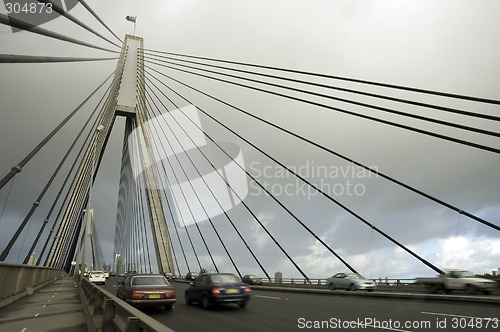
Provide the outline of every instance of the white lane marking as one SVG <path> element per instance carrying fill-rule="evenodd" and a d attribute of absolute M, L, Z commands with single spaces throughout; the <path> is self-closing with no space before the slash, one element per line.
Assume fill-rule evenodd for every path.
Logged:
<path fill-rule="evenodd" d="M 20 331 L 23 332 L 27 331 L 27 328 L 25 328 Z"/>
<path fill-rule="evenodd" d="M 271 299 L 280 300 L 283 299 L 279 297 L 267 296 L 257 295 L 253 295 L 256 297 Z"/>
<path fill-rule="evenodd" d="M 38 313 L 34 316 L 35 318 L 39 316 L 39 313 Z"/>
<path fill-rule="evenodd" d="M 464 315 L 448 314 L 444 313 L 428 312 L 420 312 L 423 314 L 434 315 L 445 316 L 454 317 L 467 318 L 480 319 L 484 319 L 484 317 L 470 316 Z"/>

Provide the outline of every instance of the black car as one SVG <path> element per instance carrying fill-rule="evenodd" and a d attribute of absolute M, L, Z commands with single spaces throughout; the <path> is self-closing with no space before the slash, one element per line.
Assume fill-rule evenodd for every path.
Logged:
<path fill-rule="evenodd" d="M 262 285 L 262 279 L 254 275 L 245 275 L 242 279 L 243 282 L 250 285 Z"/>
<path fill-rule="evenodd" d="M 202 275 L 190 283 L 190 287 L 187 288 L 185 292 L 185 302 L 189 305 L 195 302 L 200 304 L 204 309 L 208 309 L 211 306 L 226 303 L 237 303 L 241 308 L 245 307 L 250 298 L 250 294 L 251 290 L 249 286 L 241 281 L 237 276 L 231 273 L 211 273 Z"/>

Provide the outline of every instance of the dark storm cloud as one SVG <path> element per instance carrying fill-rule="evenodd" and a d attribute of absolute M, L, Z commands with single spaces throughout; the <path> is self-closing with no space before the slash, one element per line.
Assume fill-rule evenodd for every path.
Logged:
<path fill-rule="evenodd" d="M 137 16 L 136 34 L 143 36 L 147 48 L 291 68 L 498 99 L 500 41 L 494 33 L 500 28 L 496 15 L 500 9 L 500 3 L 485 0 L 472 4 L 467 1 L 318 1 L 313 4 L 287 1 L 264 2 L 196 1 L 88 1 L 90 5 L 120 37 L 133 31 L 134 25 L 124 19 L 128 15 Z M 484 152 L 310 106 L 178 74 L 183 79 L 199 83 L 202 89 L 358 161 L 499 225 L 499 159 L 496 154 Z M 316 176 L 310 172 L 323 166 L 345 168 L 350 164 L 202 97 L 186 92 L 198 104 L 286 165 L 309 168 L 309 180 L 332 189 L 348 180 L 364 185 L 364 195 L 348 195 L 346 191 L 334 197 L 372 223 L 442 268 L 451 264 L 485 273 L 496 267 L 499 252 L 487 249 L 498 247 L 498 233 L 380 178 Z M 38 142 L 114 69 L 114 63 L 51 65 L 0 65 L 1 120 L 0 125 L 1 148 L 0 169 L 5 173 Z M 335 204 L 319 195 L 309 197 L 302 184 L 293 177 L 276 174 L 268 176 L 263 172 L 277 166 L 252 148 L 202 115 L 203 127 L 218 140 L 236 143 L 242 148 L 246 166 L 253 175 L 276 190 L 287 188 L 293 191 L 289 196 L 283 189 L 277 196 L 310 228 L 358 269 L 372 276 L 384 276 L 392 269 L 390 276 L 414 276 L 429 270 Z M 257 191 L 249 179 L 250 193 L 246 200 L 267 227 L 312 277 L 323 277 L 344 267 L 291 217 L 262 193 L 255 195 Z M 55 140 L 15 180 L 2 221 L 2 245 L 7 241 L 42 187 L 66 146 L 82 118 Z M 111 261 L 113 252 L 117 166 L 120 161 L 123 122 L 118 121 L 98 179 L 95 198 L 99 234 L 107 259 Z M 104 56 L 108 54 L 31 35 L 25 32 L 13 34 L 4 25 L 0 29 L 0 53 L 66 56 Z M 229 212 L 271 272 L 279 270 L 291 276 L 299 275 L 252 217 L 240 206 Z M 235 258 L 249 273 L 257 267 L 227 221 L 218 216 L 216 223 L 227 236 Z M 498 124 L 423 110 L 408 106 L 397 106 L 404 110 L 478 126 L 497 132 Z M 107 44 L 59 18 L 44 25 L 101 45 Z M 406 122 L 436 130 L 500 148 L 498 140 L 412 121 Z M 428 98 L 424 102 L 435 102 L 479 112 L 495 114 L 497 108 L 476 106 L 470 103 Z M 223 267 L 230 269 L 230 263 L 207 222 L 202 222 L 213 249 Z M 85 21 L 97 23 L 78 5 L 70 12 Z M 396 121 L 401 119 L 342 104 L 346 108 Z M 47 207 L 42 207 L 33 221 L 39 222 L 45 215 Z M 0 193 L 0 204 L 6 202 L 6 186 Z M 397 97 L 410 98 L 413 94 L 397 92 Z M 478 254 L 488 258 L 477 260 Z"/>

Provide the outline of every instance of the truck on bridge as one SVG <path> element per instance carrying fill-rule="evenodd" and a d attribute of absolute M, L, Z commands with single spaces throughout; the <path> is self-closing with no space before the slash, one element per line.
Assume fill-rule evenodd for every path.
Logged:
<path fill-rule="evenodd" d="M 416 278 L 416 283 L 424 286 L 434 293 L 447 293 L 451 291 L 464 291 L 470 294 L 474 294 L 478 292 L 481 292 L 485 294 L 489 294 L 497 287 L 497 283 L 495 281 L 483 278 L 477 277 L 471 272 L 464 270 L 455 269 L 453 270 L 449 270 L 442 274 L 440 274 L 436 277 L 432 278 Z"/>

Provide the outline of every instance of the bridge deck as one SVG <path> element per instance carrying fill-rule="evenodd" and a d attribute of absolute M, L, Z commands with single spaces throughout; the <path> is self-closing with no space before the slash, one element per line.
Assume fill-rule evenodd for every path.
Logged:
<path fill-rule="evenodd" d="M 5 307 L 0 309 L 0 331 L 25 332 L 34 331 L 38 332 L 49 331 L 87 331 L 81 303 L 73 277 L 66 277 L 55 281 L 51 284 L 38 290 L 33 294 L 25 297 Z"/>

